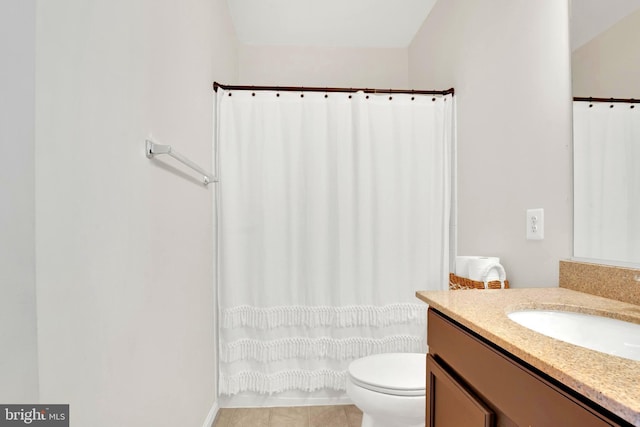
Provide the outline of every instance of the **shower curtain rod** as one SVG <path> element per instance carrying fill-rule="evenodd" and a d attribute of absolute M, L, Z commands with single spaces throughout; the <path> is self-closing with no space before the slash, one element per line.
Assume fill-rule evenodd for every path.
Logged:
<path fill-rule="evenodd" d="M 574 97 L 573 99 L 574 101 L 593 102 L 617 103 L 640 103 L 640 99 L 628 98 L 629 99 L 621 98 L 605 98 L 583 97 Z"/>
<path fill-rule="evenodd" d="M 306 92 L 341 92 L 352 93 L 361 91 L 366 93 L 379 94 L 393 94 L 438 95 L 445 95 L 449 94 L 454 95 L 454 88 L 439 91 L 435 90 L 414 90 L 392 89 L 351 88 L 320 87 L 270 86 L 254 86 L 232 85 L 224 85 L 214 81 L 213 88 L 217 93 L 218 88 L 226 90 L 243 90 L 266 91 L 283 91 Z"/>

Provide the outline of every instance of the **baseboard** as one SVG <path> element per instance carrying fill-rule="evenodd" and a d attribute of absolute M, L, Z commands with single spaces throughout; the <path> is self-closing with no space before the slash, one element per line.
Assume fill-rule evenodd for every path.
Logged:
<path fill-rule="evenodd" d="M 215 401 L 209 412 L 203 425 L 203 427 L 212 427 L 220 408 L 218 404 L 218 401 Z"/>

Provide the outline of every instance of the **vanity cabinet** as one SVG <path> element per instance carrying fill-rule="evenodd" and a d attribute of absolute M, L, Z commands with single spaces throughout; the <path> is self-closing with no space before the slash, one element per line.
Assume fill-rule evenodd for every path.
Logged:
<path fill-rule="evenodd" d="M 615 416 L 606 414 L 575 393 L 565 389 L 543 374 L 535 371 L 514 357 L 433 308 L 428 309 L 428 333 L 426 421 L 426 427 L 512 427 L 516 426 L 531 427 L 576 427 L 631 426 L 623 420 L 615 420 Z"/>

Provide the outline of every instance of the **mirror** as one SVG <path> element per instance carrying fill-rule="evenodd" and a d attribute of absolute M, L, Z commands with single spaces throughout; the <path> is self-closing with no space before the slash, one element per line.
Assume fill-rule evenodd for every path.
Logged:
<path fill-rule="evenodd" d="M 640 104 L 601 102 L 574 102 L 574 258 L 594 260 L 603 263 L 640 267 L 640 171 Z M 640 99 L 640 52 L 637 47 L 640 42 L 640 0 L 571 0 L 572 81 L 574 97 Z"/>

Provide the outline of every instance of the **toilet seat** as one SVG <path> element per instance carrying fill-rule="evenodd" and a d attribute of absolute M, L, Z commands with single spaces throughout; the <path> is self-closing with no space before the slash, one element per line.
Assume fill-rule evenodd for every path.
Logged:
<path fill-rule="evenodd" d="M 397 396 L 426 396 L 426 355 L 419 353 L 386 353 L 369 356 L 353 361 L 348 368 L 349 378 L 357 386 L 376 392 Z"/>

